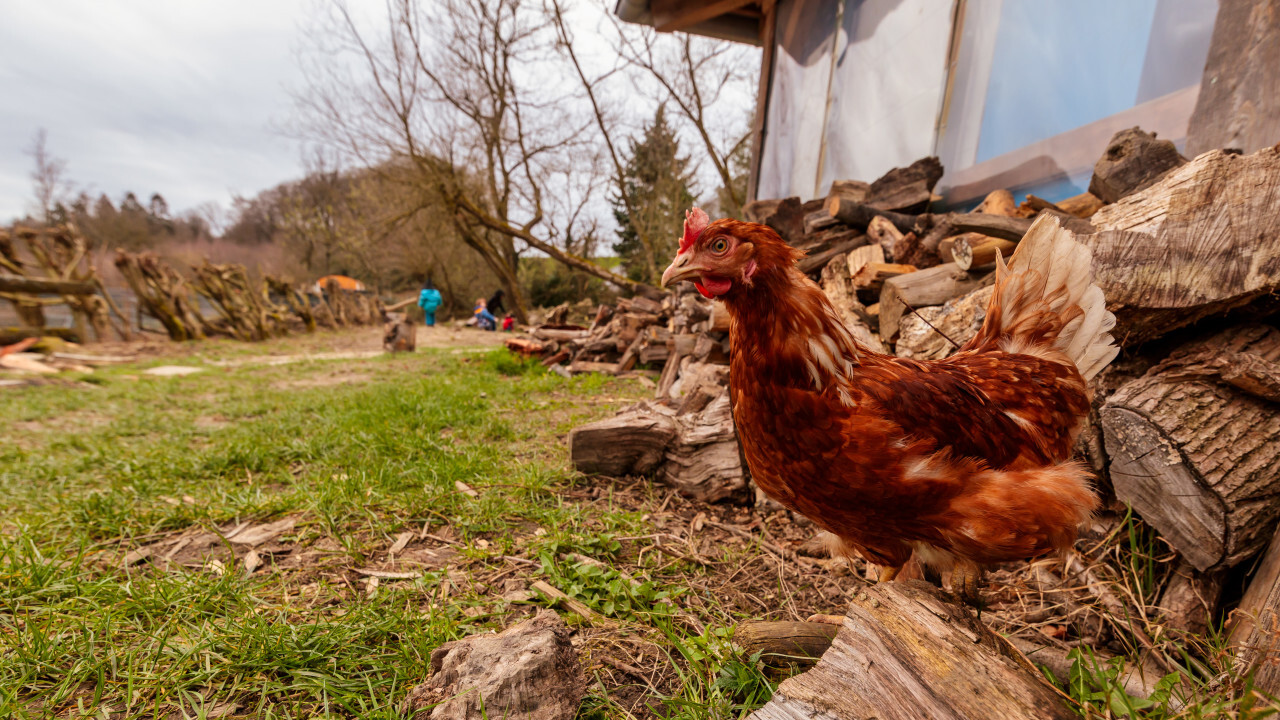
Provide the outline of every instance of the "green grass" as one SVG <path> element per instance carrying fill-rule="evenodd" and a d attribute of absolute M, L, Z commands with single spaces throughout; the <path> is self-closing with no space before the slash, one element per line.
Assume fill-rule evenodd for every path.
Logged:
<path fill-rule="evenodd" d="M 8 436 L 0 455 L 0 717 L 167 717 L 176 711 L 195 718 L 231 701 L 237 717 L 399 717 L 396 708 L 409 688 L 427 677 L 430 651 L 447 640 L 503 626 L 519 606 L 504 606 L 479 579 L 510 567 L 502 556 L 530 558 L 526 573 L 564 585 L 605 615 L 658 632 L 671 632 L 666 601 L 681 594 L 672 574 L 634 589 L 617 575 L 559 559 L 567 551 L 606 558 L 617 537 L 649 533 L 641 512 L 598 502 L 574 503 L 561 496 L 574 482 L 560 435 L 648 393 L 635 381 L 582 376 L 569 382 L 500 351 L 476 354 L 429 350 L 411 356 L 218 368 L 187 377 L 155 378 L 140 374 L 141 365 L 114 368 L 71 382 L 0 391 Z M 283 570 L 268 566 L 247 577 L 228 549 L 218 567 L 122 563 L 126 552 L 195 527 L 210 529 L 295 515 L 296 526 L 276 541 L 286 546 L 326 548 L 315 565 Z M 446 534 L 460 554 L 456 566 L 426 572 L 414 581 L 383 581 L 372 592 L 349 570 L 376 562 L 399 532 Z M 719 705 L 702 698 L 687 717 L 722 717 L 735 704 L 736 693 L 715 690 L 723 664 L 716 660 L 689 689 L 720 693 Z M 607 687 L 596 682 L 583 714 L 616 717 Z M 705 654 L 713 641 L 685 637 Z M 716 657 L 731 658 L 727 643 L 719 642 Z"/>

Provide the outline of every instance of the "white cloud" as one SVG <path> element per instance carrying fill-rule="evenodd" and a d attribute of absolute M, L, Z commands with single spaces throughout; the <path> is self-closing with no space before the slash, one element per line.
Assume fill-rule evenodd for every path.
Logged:
<path fill-rule="evenodd" d="M 287 122 L 292 105 L 288 90 L 301 84 L 294 54 L 301 26 L 314 7 L 309 0 L 136 1 L 48 0 L 5 4 L 0 31 L 0 199 L 0 222 L 7 222 L 29 209 L 31 157 L 23 153 L 40 127 L 47 128 L 50 152 L 67 161 L 69 175 L 79 189 L 108 194 L 115 202 L 130 189 L 143 198 L 160 191 L 176 211 L 208 201 L 229 202 L 232 193 L 252 194 L 302 173 L 297 143 L 273 129 Z"/>

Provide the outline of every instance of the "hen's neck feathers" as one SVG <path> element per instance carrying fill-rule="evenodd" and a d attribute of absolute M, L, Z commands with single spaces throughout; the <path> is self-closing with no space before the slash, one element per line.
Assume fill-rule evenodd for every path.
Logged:
<path fill-rule="evenodd" d="M 731 337 L 735 355 L 742 363 L 734 363 L 735 367 L 754 374 L 768 374 L 772 381 L 795 386 L 810 386 L 821 392 L 832 386 L 845 400 L 848 396 L 844 389 L 852 378 L 855 368 L 874 354 L 856 342 L 821 289 L 793 265 L 761 269 L 750 286 L 736 287 L 723 297 L 731 317 Z"/>

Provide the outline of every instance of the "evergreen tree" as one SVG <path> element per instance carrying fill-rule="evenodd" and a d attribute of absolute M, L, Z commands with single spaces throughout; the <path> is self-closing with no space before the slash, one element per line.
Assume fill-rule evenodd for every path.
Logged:
<path fill-rule="evenodd" d="M 645 128 L 641 140 L 631 140 L 630 153 L 617 195 L 611 200 L 619 227 L 613 250 L 621 258 L 628 275 L 632 279 L 655 283 L 660 278 L 648 276 L 640 234 L 644 232 L 653 244 L 659 270 L 664 267 L 677 249 L 685 211 L 694 203 L 688 157 L 680 156 L 678 138 L 666 119 L 664 106 L 659 106 L 652 123 Z"/>

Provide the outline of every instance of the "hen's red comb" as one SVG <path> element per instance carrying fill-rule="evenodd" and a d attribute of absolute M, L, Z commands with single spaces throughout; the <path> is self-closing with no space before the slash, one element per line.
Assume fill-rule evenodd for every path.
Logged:
<path fill-rule="evenodd" d="M 678 254 L 688 251 L 709 224 L 709 216 L 699 208 L 695 207 L 686 212 L 686 218 L 684 224 L 684 233 L 681 239 Z"/>

